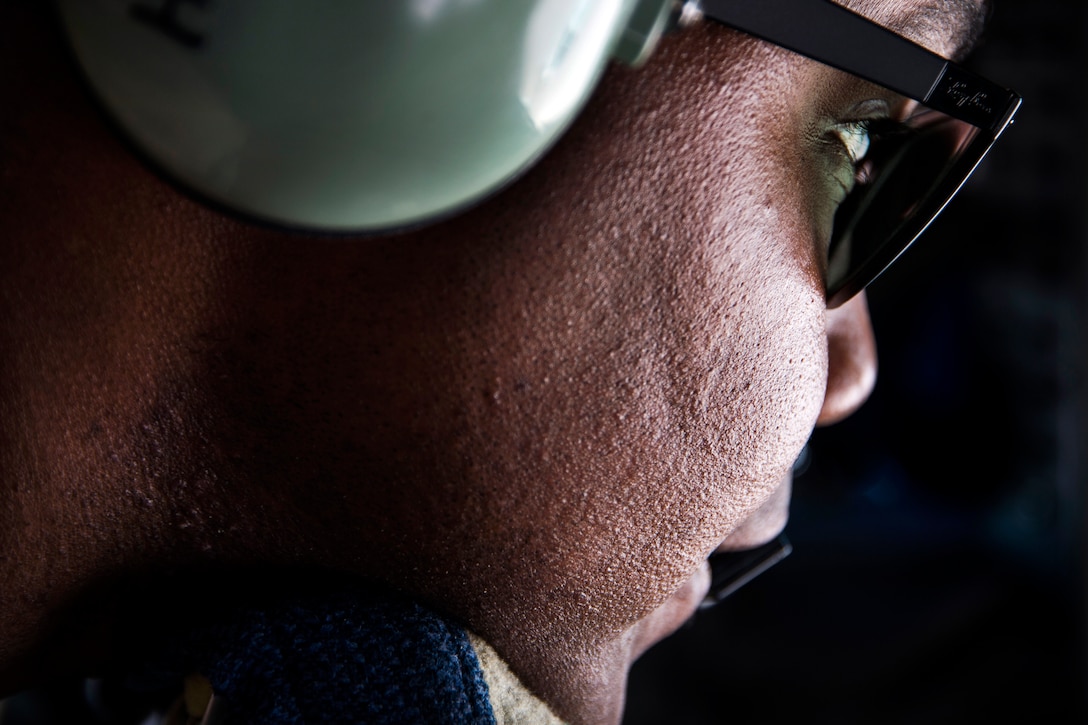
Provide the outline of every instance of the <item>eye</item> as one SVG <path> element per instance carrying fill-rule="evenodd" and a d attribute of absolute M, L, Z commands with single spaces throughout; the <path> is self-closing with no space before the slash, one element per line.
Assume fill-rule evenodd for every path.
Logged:
<path fill-rule="evenodd" d="M 868 158 L 873 144 L 872 127 L 874 122 L 870 119 L 862 119 L 836 123 L 830 127 L 825 139 L 831 152 L 831 176 L 837 183 L 837 191 L 833 194 L 836 206 L 851 194 L 857 185 L 868 184 L 870 163 Z"/>
<path fill-rule="evenodd" d="M 870 136 L 870 128 L 872 123 L 869 119 L 838 124 L 835 128 L 835 133 L 853 164 L 857 166 L 865 157 L 869 150 L 871 141 Z"/>
<path fill-rule="evenodd" d="M 871 185 L 888 164 L 897 159 L 904 146 L 915 134 L 907 123 L 885 118 L 873 118 L 840 123 L 833 127 L 832 137 L 844 154 L 844 160 L 849 160 L 849 167 L 842 169 L 843 174 L 849 173 L 853 178 L 845 186 L 847 193 L 851 192 L 855 187 Z"/>

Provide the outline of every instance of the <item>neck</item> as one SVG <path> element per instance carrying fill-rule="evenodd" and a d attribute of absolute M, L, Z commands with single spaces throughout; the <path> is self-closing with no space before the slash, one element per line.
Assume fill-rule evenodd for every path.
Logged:
<path fill-rule="evenodd" d="M 0 584 L 0 693 L 12 692 L 53 676 L 92 670 L 109 657 L 120 632 L 135 631 L 120 613 L 128 600 L 159 608 L 154 592 L 143 593 L 151 572 L 179 571 L 201 563 L 249 562 L 265 530 L 253 509 L 231 505 L 249 491 L 230 464 L 231 452 L 213 438 L 214 403 L 206 390 L 207 331 L 214 323 L 210 276 L 189 262 L 167 265 L 150 257 L 165 244 L 184 249 L 186 241 L 127 227 L 123 211 L 111 218 L 108 205 L 81 204 L 96 187 L 92 180 L 72 180 L 89 192 L 63 188 L 60 192 L 0 184 L 0 190 L 13 207 L 33 210 L 36 200 L 61 199 L 73 207 L 14 217 L 4 232 L 27 242 L 0 258 L 0 284 L 5 300 L 0 322 Z M 51 225 L 74 214 L 79 235 Z M 27 163 L 49 166 L 55 159 L 33 157 Z"/>
<path fill-rule="evenodd" d="M 156 594 L 140 591 L 149 571 L 166 572 L 192 564 L 202 557 L 223 557 L 240 547 L 227 536 L 214 540 L 223 523 L 207 476 L 194 466 L 187 470 L 167 452 L 186 434 L 176 407 L 151 404 L 143 416 L 133 420 L 120 390 L 90 396 L 71 394 L 39 367 L 38 371 L 15 370 L 11 380 L 42 380 L 42 384 L 5 390 L 5 410 L 0 427 L 3 454 L 0 460 L 0 611 L 0 692 L 10 692 L 56 676 L 78 672 L 87 674 L 109 658 L 118 629 L 133 621 L 122 615 L 128 600 L 158 608 Z M 118 401 L 116 406 L 97 405 L 87 397 Z"/>

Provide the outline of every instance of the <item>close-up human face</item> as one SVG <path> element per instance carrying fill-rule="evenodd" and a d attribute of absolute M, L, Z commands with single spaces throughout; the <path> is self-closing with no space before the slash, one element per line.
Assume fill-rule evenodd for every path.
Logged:
<path fill-rule="evenodd" d="M 704 20 L 665 37 L 643 68 L 612 67 L 573 126 L 529 172 L 478 206 L 434 225 L 385 237 L 314 236 L 238 220 L 189 198 L 140 162 L 80 95 L 65 123 L 72 125 L 56 157 L 92 160 L 55 171 L 44 159 L 19 158 L 52 193 L 18 192 L 67 243 L 67 254 L 91 254 L 86 290 L 127 293 L 118 340 L 147 352 L 146 369 L 170 372 L 168 386 L 147 373 L 166 420 L 193 413 L 200 432 L 172 452 L 177 470 L 218 470 L 200 480 L 236 482 L 222 493 L 225 508 L 257 501 L 260 534 L 225 526 L 229 554 L 242 562 L 314 564 L 378 578 L 452 615 L 491 643 L 523 681 L 567 720 L 583 723 L 616 723 L 622 712 L 626 672 L 638 655 L 690 619 L 708 589 L 711 553 L 760 546 L 785 527 L 793 464 L 815 426 L 841 420 L 863 403 L 874 385 L 877 357 L 863 292 L 832 310 L 827 306 L 828 239 L 851 159 L 840 128 L 889 96 L 882 88 L 755 38 Z M 869 17 L 946 56 L 958 53 L 978 8 L 962 2 L 936 12 L 921 0 L 849 3 Z M 126 360 L 100 351 L 104 373 Z M 194 519 L 218 521 L 223 511 L 210 507 Z M 201 556 L 220 556 L 200 538 Z M 33 115 L 18 126 L 31 135 Z"/>
<path fill-rule="evenodd" d="M 825 172 L 838 158 L 817 129 L 837 122 L 870 99 L 871 87 L 839 72 L 718 27 L 702 25 L 670 38 L 643 70 L 612 72 L 571 134 L 522 182 L 460 223 L 503 245 L 463 251 L 481 277 L 494 259 L 503 263 L 498 278 L 518 284 L 479 283 L 482 299 L 453 329 L 481 329 L 496 365 L 485 380 L 444 387 L 477 391 L 477 400 L 463 403 L 483 428 L 478 435 L 509 461 L 494 478 L 532 494 L 532 558 L 509 554 L 502 567 L 514 575 L 520 600 L 494 611 L 530 610 L 503 649 L 527 672 L 556 656 L 531 649 L 542 631 L 562 642 L 607 642 L 616 649 L 596 660 L 617 699 L 623 670 L 640 649 L 671 631 L 690 615 L 705 586 L 704 559 L 714 548 L 761 544 L 785 521 L 790 466 L 815 422 L 834 422 L 864 400 L 875 375 L 874 348 L 862 297 L 831 313 L 825 309 L 820 250 L 832 196 Z M 571 684 L 550 665 L 535 681 L 570 696 Z M 955 48 L 934 25 L 915 37 L 950 55 Z M 909 3 L 882 8 L 881 21 L 918 19 Z M 510 519 L 499 539 L 524 540 L 524 521 Z M 531 246 L 510 245 L 509 239 L 532 239 Z M 587 665 L 570 680 L 588 680 Z M 472 604 L 492 617 L 486 601 Z M 535 589 L 540 604 L 523 598 Z"/>

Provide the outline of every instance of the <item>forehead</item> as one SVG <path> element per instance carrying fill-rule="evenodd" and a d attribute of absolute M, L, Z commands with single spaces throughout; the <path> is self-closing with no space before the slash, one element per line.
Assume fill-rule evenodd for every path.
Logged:
<path fill-rule="evenodd" d="M 841 4 L 918 43 L 947 58 L 958 59 L 971 50 L 983 28 L 989 9 L 989 0 L 835 0 Z"/>

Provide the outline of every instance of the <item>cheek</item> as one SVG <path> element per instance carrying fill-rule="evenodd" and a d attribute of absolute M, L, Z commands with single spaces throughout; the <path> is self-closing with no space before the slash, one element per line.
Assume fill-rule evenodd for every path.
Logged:
<path fill-rule="evenodd" d="M 583 612 L 582 626 L 625 627 L 667 599 L 721 541 L 771 494 L 806 441 L 821 406 L 826 372 L 823 294 L 804 263 L 798 262 L 785 220 L 764 211 L 733 224 L 682 224 L 683 228 L 617 228 L 609 234 L 579 230 L 575 219 L 549 208 L 555 219 L 547 228 L 555 237 L 517 246 L 502 269 L 489 277 L 487 303 L 474 310 L 463 345 L 466 399 L 467 425 L 457 432 L 462 459 L 488 460 L 475 484 L 489 492 L 495 537 L 507 543 L 502 567 L 508 572 L 528 563 L 524 578 L 540 591 L 517 593 L 522 598 L 538 596 L 550 605 Z M 480 365 L 478 340 L 485 340 L 490 365 Z"/>
<path fill-rule="evenodd" d="M 702 546 L 715 547 L 774 491 L 808 438 L 821 408 L 826 382 L 827 361 L 823 296 L 804 265 L 796 262 L 787 224 L 752 225 L 730 238 L 736 246 L 730 260 L 732 275 L 712 275 L 686 285 L 677 303 L 676 317 L 662 334 L 674 350 L 670 365 L 660 370 L 661 388 L 669 392 L 670 437 L 682 452 L 680 470 L 692 472 L 688 477 L 673 476 L 668 482 L 687 515 L 700 524 L 702 536 L 689 537 L 688 552 Z"/>
<path fill-rule="evenodd" d="M 807 440 L 820 408 L 826 381 L 823 291 L 800 177 L 788 158 L 768 158 L 765 149 L 782 146 L 781 129 L 738 125 L 734 119 L 766 116 L 766 99 L 742 97 L 723 85 L 723 68 L 706 68 L 705 77 L 680 79 L 648 68 L 636 74 L 614 74 L 578 124 L 532 173 L 484 206 L 435 232 L 434 248 L 449 250 L 452 238 L 465 240 L 465 248 L 446 255 L 426 287 L 447 290 L 450 303 L 429 317 L 447 317 L 434 375 L 420 382 L 419 420 L 457 422 L 428 431 L 426 447 L 443 455 L 421 478 L 449 489 L 448 499 L 472 506 L 473 528 L 451 521 L 432 550 L 457 550 L 467 565 L 447 584 L 483 618 L 511 610 L 558 636 L 615 634 L 669 598 L 713 549 L 770 496 Z M 433 587 L 447 561 L 436 561 L 423 578 Z"/>
<path fill-rule="evenodd" d="M 568 599 L 629 619 L 658 605 L 779 484 L 807 439 L 818 414 L 826 382 L 825 308 L 813 232 L 798 174 L 787 159 L 770 159 L 759 149 L 774 148 L 773 130 L 754 128 L 722 144 L 715 123 L 693 113 L 691 127 L 669 135 L 649 110 L 633 123 L 629 111 L 635 100 L 606 97 L 540 168 L 485 210 L 493 231 L 480 241 L 486 251 L 486 300 L 473 314 L 475 340 L 488 340 L 495 366 L 474 382 L 477 432 L 464 449 L 483 443 L 490 447 L 494 484 L 511 501 L 502 524 L 547 564 L 550 585 L 558 585 Z M 700 147 L 700 154 L 682 154 L 681 148 Z M 472 361 L 465 373 L 482 369 Z"/>

